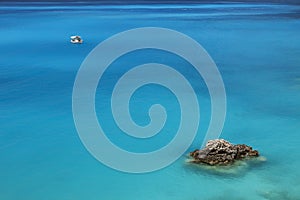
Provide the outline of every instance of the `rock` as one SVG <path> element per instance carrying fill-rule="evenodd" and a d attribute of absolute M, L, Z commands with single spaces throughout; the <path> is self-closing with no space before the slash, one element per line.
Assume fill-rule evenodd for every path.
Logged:
<path fill-rule="evenodd" d="M 201 163 L 211 165 L 225 165 L 232 164 L 235 160 L 239 160 L 253 157 L 257 157 L 259 156 L 259 152 L 257 150 L 253 150 L 252 147 L 248 146 L 244 144 L 240 144 L 234 145 L 227 141 L 223 139 L 215 139 L 217 140 L 212 140 L 208 141 L 204 149 L 200 149 L 202 150 L 197 149 L 189 154 L 194 159 L 190 162 L 197 163 Z"/>

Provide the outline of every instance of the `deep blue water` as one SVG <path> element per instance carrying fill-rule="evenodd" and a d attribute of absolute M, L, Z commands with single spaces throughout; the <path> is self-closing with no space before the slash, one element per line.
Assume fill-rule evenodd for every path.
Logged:
<path fill-rule="evenodd" d="M 72 3 L 0 3 L 0 10 L 0 166 L 0 199 L 122 199 L 296 199 L 300 199 L 300 166 L 298 145 L 300 138 L 300 29 L 299 6 L 294 5 L 249 3 L 215 4 L 102 5 L 95 3 L 88 4 Z M 184 156 L 169 167 L 156 172 L 145 174 L 127 174 L 110 169 L 93 158 L 83 146 L 76 132 L 72 114 L 72 93 L 74 80 L 81 63 L 91 50 L 100 42 L 121 31 L 146 26 L 170 28 L 185 33 L 203 45 L 217 64 L 223 78 L 227 95 L 227 117 L 221 137 L 229 140 L 234 143 L 247 143 L 260 151 L 267 159 L 263 164 L 245 167 L 233 175 L 214 173 L 186 165 Z M 133 96 L 131 106 L 133 118 L 139 124 L 144 125 L 149 122 L 147 111 L 150 105 L 158 102 L 166 106 L 171 118 L 166 124 L 165 131 L 172 134 L 163 135 L 148 142 L 132 140 L 122 135 L 114 123 L 109 108 L 110 93 L 114 83 L 126 68 L 119 68 L 120 64 L 128 67 L 147 62 L 157 62 L 171 65 L 185 75 L 194 87 L 200 101 L 201 113 L 200 129 L 189 151 L 200 147 L 210 118 L 210 102 L 208 93 L 203 81 L 184 60 L 165 52 L 147 50 L 130 54 L 119 59 L 107 72 L 103 80 L 106 86 L 98 91 L 96 109 L 105 108 L 105 113 L 97 113 L 105 128 L 112 133 L 110 139 L 123 148 L 132 151 L 145 152 L 154 150 L 161 147 L 171 139 L 178 126 L 179 118 L 178 103 L 173 95 L 165 89 L 154 85 L 142 88 Z M 69 44 L 69 35 L 80 34 L 84 39 L 84 44 L 80 45 Z"/>

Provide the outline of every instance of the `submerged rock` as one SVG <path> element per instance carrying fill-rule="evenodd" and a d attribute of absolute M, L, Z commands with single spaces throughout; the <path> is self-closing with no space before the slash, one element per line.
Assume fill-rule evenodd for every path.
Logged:
<path fill-rule="evenodd" d="M 235 160 L 239 160 L 247 158 L 255 157 L 259 157 L 259 152 L 257 150 L 253 150 L 252 147 L 242 144 L 234 145 L 227 141 L 223 139 L 215 139 L 217 140 L 212 140 L 208 141 L 204 149 L 199 150 L 198 148 L 194 151 L 190 153 L 190 155 L 193 159 L 189 161 L 191 162 L 200 164 L 217 165 L 225 165 L 232 164 Z"/>

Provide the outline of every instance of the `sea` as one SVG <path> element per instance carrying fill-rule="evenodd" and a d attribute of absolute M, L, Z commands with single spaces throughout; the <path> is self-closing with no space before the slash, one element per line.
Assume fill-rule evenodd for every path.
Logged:
<path fill-rule="evenodd" d="M 296 4 L 263 2 L 227 2 L 135 3 L 123 1 L 109 3 L 110 2 L 0 2 L 0 200 L 83 200 L 117 200 L 124 199 L 153 200 L 157 199 L 164 200 L 296 200 L 300 198 L 300 6 Z M 154 27 L 170 29 L 186 35 L 201 44 L 214 61 L 222 78 L 226 93 L 226 117 L 220 137 L 236 144 L 247 144 L 258 150 L 263 158 L 258 161 L 247 161 L 228 168 L 208 168 L 195 165 L 187 162 L 189 152 L 201 147 L 211 119 L 212 109 L 210 94 L 203 78 L 189 62 L 169 52 L 155 49 L 143 49 L 123 55 L 110 65 L 103 75 L 97 88 L 95 104 L 98 120 L 110 141 L 120 148 L 130 152 L 142 153 L 154 151 L 163 147 L 175 137 L 181 119 L 180 103 L 176 97 L 168 88 L 155 84 L 148 84 L 141 87 L 133 94 L 128 105 L 132 119 L 137 125 L 144 126 L 152 122 L 147 113 L 152 104 L 160 104 L 165 107 L 167 115 L 166 123 L 158 135 L 145 139 L 128 136 L 118 127 L 111 110 L 111 99 L 114 86 L 123 74 L 135 66 L 147 63 L 159 63 L 170 66 L 181 73 L 193 88 L 199 102 L 200 118 L 198 130 L 193 141 L 176 161 L 161 169 L 146 173 L 130 173 L 114 169 L 97 160 L 87 149 L 81 140 L 73 118 L 72 102 L 73 86 L 82 63 L 97 45 L 118 33 L 132 29 Z M 72 44 L 69 37 L 73 35 L 81 35 L 83 44 Z M 172 76 L 160 78 L 175 82 Z M 141 79 L 148 73 L 134 78 Z M 125 157 L 118 162 L 127 162 Z M 102 154 L 110 154 L 104 150 Z M 142 163 L 144 159 L 136 161 Z"/>

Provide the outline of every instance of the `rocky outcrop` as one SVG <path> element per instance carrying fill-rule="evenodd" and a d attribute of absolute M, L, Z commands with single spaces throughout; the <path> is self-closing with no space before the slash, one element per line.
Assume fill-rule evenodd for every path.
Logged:
<path fill-rule="evenodd" d="M 255 157 L 259 157 L 259 152 L 257 150 L 253 150 L 252 147 L 242 144 L 234 145 L 223 139 L 215 139 L 217 140 L 212 140 L 208 141 L 204 149 L 198 150 L 200 149 L 197 149 L 189 154 L 194 159 L 190 162 L 197 163 L 201 163 L 211 165 L 225 165 L 232 164 L 235 160 L 239 160 L 247 158 Z"/>

